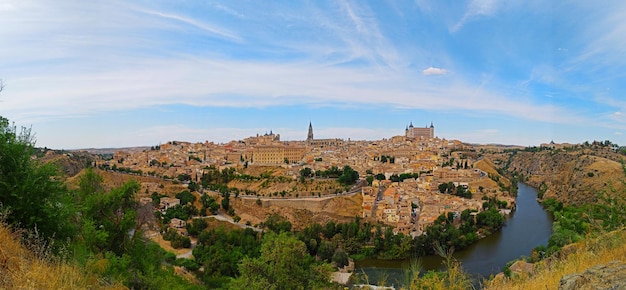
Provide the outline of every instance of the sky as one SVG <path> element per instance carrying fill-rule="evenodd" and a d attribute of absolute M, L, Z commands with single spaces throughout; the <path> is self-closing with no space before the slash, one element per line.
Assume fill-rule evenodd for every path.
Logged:
<path fill-rule="evenodd" d="M 150 146 L 174 140 L 194 142 L 227 142 L 270 132 L 281 134 L 281 140 L 305 140 L 310 121 L 316 137 L 358 140 L 377 140 L 403 134 L 407 125 L 435 127 L 435 136 L 473 143 L 493 143 L 532 146 L 552 141 L 575 143 L 605 139 L 626 146 L 626 1 L 556 1 L 516 0 L 310 1 L 207 1 L 193 0 L 164 1 L 0 0 L 0 77 L 5 88 L 0 92 L 0 115 L 19 126 L 30 127 L 39 147 L 62 149 Z"/>

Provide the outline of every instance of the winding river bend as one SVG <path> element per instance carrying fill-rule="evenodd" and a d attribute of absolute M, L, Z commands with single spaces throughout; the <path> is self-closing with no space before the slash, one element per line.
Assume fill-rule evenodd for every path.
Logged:
<path fill-rule="evenodd" d="M 552 230 L 553 219 L 536 200 L 537 193 L 535 189 L 522 183 L 518 183 L 517 211 L 507 220 L 506 224 L 500 231 L 481 240 L 464 250 L 456 252 L 454 256 L 461 261 L 464 269 L 471 274 L 479 278 L 484 277 L 501 272 L 507 262 L 523 256 L 528 256 L 534 248 L 540 245 L 546 245 Z M 410 260 L 394 261 L 369 259 L 356 262 L 356 273 L 365 272 L 368 276 L 370 284 L 376 284 L 381 279 L 385 279 L 388 284 L 401 284 L 403 273 L 402 269 L 409 266 Z M 421 257 L 422 268 L 425 270 L 442 269 L 442 259 L 437 256 Z"/>

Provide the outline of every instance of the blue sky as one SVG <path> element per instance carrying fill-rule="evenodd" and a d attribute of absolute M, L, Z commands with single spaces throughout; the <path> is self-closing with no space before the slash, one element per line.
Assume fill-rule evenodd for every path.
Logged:
<path fill-rule="evenodd" d="M 225 142 L 271 131 L 281 134 L 283 140 L 305 140 L 309 121 L 313 123 L 316 137 L 375 140 L 403 134 L 408 122 L 420 127 L 434 122 L 436 136 L 469 142 L 535 145 L 548 141 L 577 143 L 594 140 L 609 140 L 626 146 L 626 1 L 605 1 L 600 5 L 591 1 L 497 1 L 493 0 L 445 1 L 138 1 L 0 0 L 0 76 L 5 86 L 0 95 L 0 115 L 35 132 L 38 146 L 63 149 L 154 145 L 172 140 Z"/>

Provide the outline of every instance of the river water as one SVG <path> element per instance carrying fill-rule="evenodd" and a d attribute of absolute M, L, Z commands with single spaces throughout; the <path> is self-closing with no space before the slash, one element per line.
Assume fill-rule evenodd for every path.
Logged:
<path fill-rule="evenodd" d="M 461 261 L 464 270 L 479 279 L 502 271 L 507 262 L 523 256 L 528 256 L 534 248 L 540 245 L 547 245 L 548 239 L 552 232 L 552 218 L 536 200 L 536 190 L 520 182 L 518 186 L 517 209 L 511 217 L 507 219 L 506 224 L 500 231 L 481 240 L 464 250 L 456 252 L 454 256 Z M 405 269 L 410 265 L 411 261 L 407 260 L 396 261 L 369 259 L 356 262 L 356 273 L 366 273 L 370 284 L 377 284 L 381 279 L 385 279 L 387 285 L 397 285 L 402 284 Z M 437 256 L 420 257 L 422 270 L 442 270 L 442 259 Z"/>

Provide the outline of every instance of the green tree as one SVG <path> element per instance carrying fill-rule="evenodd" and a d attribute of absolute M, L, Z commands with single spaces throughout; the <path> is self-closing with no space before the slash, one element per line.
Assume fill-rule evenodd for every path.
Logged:
<path fill-rule="evenodd" d="M 74 210 L 72 205 L 71 196 L 65 186 L 58 177 L 60 173 L 52 163 L 42 164 L 31 158 L 35 152 L 33 139 L 30 133 L 30 129 L 24 128 L 18 133 L 16 127 L 10 125 L 8 120 L 0 116 L 0 211 L 7 211 L 6 222 L 14 226 L 27 229 L 35 229 L 46 238 L 52 238 L 65 239 L 74 235 L 76 227 L 72 221 Z"/>
<path fill-rule="evenodd" d="M 312 172 L 311 168 L 306 167 L 306 168 L 301 169 L 299 172 L 301 177 L 305 177 L 304 178 L 313 176 L 313 172 Z"/>
<path fill-rule="evenodd" d="M 345 165 L 343 169 L 342 173 L 339 177 L 338 181 L 343 185 L 349 185 L 353 184 L 358 180 L 359 176 L 358 172 L 354 170 L 349 166 Z"/>
<path fill-rule="evenodd" d="M 369 183 L 367 184 L 371 186 L 373 182 L 374 178 L 374 176 L 370 176 L 372 175 L 366 177 L 366 179 L 367 182 Z"/>
<path fill-rule="evenodd" d="M 212 214 L 217 214 L 218 210 L 219 210 L 220 204 L 216 202 L 216 200 L 212 197 L 211 197 L 206 194 L 202 194 L 201 198 L 201 202 L 203 207 L 202 210 L 202 214 L 206 214 L 206 210 L 208 209 L 211 213 Z"/>
<path fill-rule="evenodd" d="M 200 219 L 195 219 L 190 223 L 186 223 L 186 228 L 189 234 L 190 235 L 195 237 L 196 236 L 207 228 L 208 224 L 206 220 L 204 219 L 198 218 Z"/>
<path fill-rule="evenodd" d="M 85 200 L 89 195 L 96 194 L 100 194 L 104 192 L 103 178 L 91 168 L 87 168 L 84 173 L 80 178 L 79 183 L 79 191 L 78 189 L 79 196 L 79 200 Z"/>
<path fill-rule="evenodd" d="M 332 267 L 328 264 L 316 264 L 313 258 L 309 255 L 305 244 L 290 234 L 285 232 L 278 234 L 269 233 L 264 237 L 261 247 L 261 256 L 257 258 L 244 258 L 239 266 L 240 276 L 231 283 L 232 289 L 322 289 L 330 286 L 330 274 Z"/>
<path fill-rule="evenodd" d="M 490 209 L 479 213 L 476 217 L 476 225 L 479 227 L 485 227 L 490 230 L 498 230 L 504 225 L 505 221 L 504 216 L 498 212 L 498 210 L 494 208 L 490 208 Z"/>
<path fill-rule="evenodd" d="M 263 224 L 266 227 L 270 230 L 277 233 L 284 232 L 290 232 L 292 227 L 292 224 L 285 218 L 277 214 L 271 214 L 273 215 L 269 216 Z"/>
<path fill-rule="evenodd" d="M 342 249 L 341 248 L 337 248 L 334 253 L 332 257 L 332 261 L 334 262 L 337 267 L 343 267 L 349 264 L 348 254 Z"/>
<path fill-rule="evenodd" d="M 94 194 L 87 196 L 83 202 L 83 211 L 82 216 L 83 220 L 84 236 L 86 231 L 98 239 L 93 240 L 97 244 L 86 245 L 94 249 L 98 249 L 102 251 L 111 251 L 120 257 L 124 253 L 131 247 L 138 230 L 136 220 L 137 214 L 136 210 L 137 204 L 134 197 L 136 192 L 140 189 L 140 185 L 136 181 L 132 180 L 119 187 L 113 189 L 108 193 Z M 85 237 L 85 241 L 89 241 L 88 237 Z M 132 231 L 133 235 L 129 235 Z"/>
<path fill-rule="evenodd" d="M 228 211 L 230 206 L 229 202 L 230 194 L 231 193 L 226 192 L 224 193 L 222 193 L 222 198 L 221 202 L 222 208 L 226 211 Z"/>
<path fill-rule="evenodd" d="M 177 194 L 176 195 L 176 199 L 177 197 L 180 201 L 181 206 L 182 205 L 191 204 L 192 204 L 192 206 L 196 199 L 196 196 L 191 193 L 191 192 L 187 190 L 184 190 Z"/>

